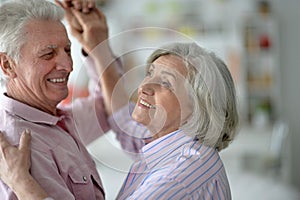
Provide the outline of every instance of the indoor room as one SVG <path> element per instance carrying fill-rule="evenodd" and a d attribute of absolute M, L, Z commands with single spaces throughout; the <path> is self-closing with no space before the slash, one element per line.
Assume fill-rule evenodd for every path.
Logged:
<path fill-rule="evenodd" d="M 299 65 L 300 39 L 300 11 L 300 1 L 294 0 L 144 0 L 96 0 L 96 6 L 105 14 L 109 30 L 109 44 L 116 57 L 120 58 L 124 68 L 123 83 L 127 93 L 130 97 L 130 101 L 136 103 L 138 86 L 144 78 L 147 58 L 158 46 L 172 42 L 194 42 L 206 49 L 213 52 L 226 63 L 235 84 L 239 119 L 238 133 L 227 149 L 221 150 L 220 155 L 226 170 L 233 200 L 300 200 L 300 161 L 299 157 L 300 125 L 299 121 L 300 113 Z M 110 130 L 87 146 L 89 152 L 95 162 L 103 184 L 107 200 L 115 200 L 133 162 L 129 154 L 123 151 L 114 131 Z M 68 25 L 64 20 L 72 45 L 73 71 L 69 81 L 69 96 L 61 103 L 66 106 L 76 99 L 88 96 L 89 92 L 89 77 L 83 65 L 85 61 L 82 55 L 81 44 L 70 34 Z"/>

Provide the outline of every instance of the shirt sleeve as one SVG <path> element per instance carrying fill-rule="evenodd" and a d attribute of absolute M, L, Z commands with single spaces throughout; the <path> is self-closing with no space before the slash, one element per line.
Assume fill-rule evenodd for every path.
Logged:
<path fill-rule="evenodd" d="M 71 117 L 73 118 L 77 131 L 84 145 L 87 145 L 102 135 L 110 129 L 109 125 L 107 121 L 107 116 L 103 102 L 103 98 L 100 85 L 98 83 L 98 78 L 92 59 L 86 57 L 83 65 L 86 67 L 89 77 L 89 83 L 88 88 L 89 92 L 89 96 L 84 98 L 78 98 L 74 99 L 70 105 L 62 105 L 61 109 L 65 110 L 69 113 L 71 113 Z M 77 93 L 74 90 L 73 93 Z M 76 87 L 73 89 L 76 90 Z"/>
<path fill-rule="evenodd" d="M 202 193 L 201 191 L 202 196 L 201 199 L 207 199 L 211 200 L 216 199 L 225 200 L 229 200 L 231 199 L 231 195 L 221 182 L 221 180 L 216 179 L 212 179 L 212 180 L 206 183 L 202 188 Z"/>
<path fill-rule="evenodd" d="M 99 83 L 99 77 L 94 64 L 93 60 L 89 57 L 83 57 L 83 64 L 86 69 L 89 79 L 88 88 L 89 96 L 85 98 L 78 98 L 73 101 L 71 105 L 64 106 L 62 109 L 72 113 L 72 117 L 74 118 L 74 122 L 76 126 L 79 136 L 85 145 L 87 145 L 105 133 L 110 130 L 110 126 L 107 120 L 108 117 L 105 109 L 101 86 Z M 118 71 L 120 73 L 122 73 L 122 65 L 120 59 L 116 58 Z M 76 90 L 76 88 L 73 89 Z"/>

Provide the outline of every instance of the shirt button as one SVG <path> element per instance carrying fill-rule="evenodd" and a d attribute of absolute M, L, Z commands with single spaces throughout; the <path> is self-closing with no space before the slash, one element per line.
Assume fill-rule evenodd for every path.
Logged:
<path fill-rule="evenodd" d="M 88 181 L 87 180 L 87 177 L 85 176 L 82 177 L 84 182 Z"/>

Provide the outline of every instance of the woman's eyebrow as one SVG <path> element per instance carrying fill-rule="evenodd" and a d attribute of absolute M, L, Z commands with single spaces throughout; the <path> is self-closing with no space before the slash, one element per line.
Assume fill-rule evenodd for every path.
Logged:
<path fill-rule="evenodd" d="M 161 74 L 169 75 L 170 76 L 176 81 L 176 77 L 173 73 L 166 71 L 162 71 Z"/>
<path fill-rule="evenodd" d="M 150 63 L 149 69 L 155 69 L 155 65 L 152 63 L 151 65 Z"/>

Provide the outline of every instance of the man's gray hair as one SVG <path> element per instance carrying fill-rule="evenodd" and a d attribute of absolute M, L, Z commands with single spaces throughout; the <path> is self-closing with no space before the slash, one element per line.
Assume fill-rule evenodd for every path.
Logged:
<path fill-rule="evenodd" d="M 28 22 L 35 19 L 40 20 L 45 20 L 62 21 L 64 14 L 63 9 L 57 6 L 53 3 L 45 0 L 10 0 L 0 5 L 0 52 L 5 53 L 10 57 L 16 62 L 18 62 L 20 57 L 20 50 L 22 46 L 26 43 L 26 37 L 24 37 L 24 28 Z M 5 79 L 3 74 L 1 71 L 1 82 Z"/>
<path fill-rule="evenodd" d="M 219 151 L 227 147 L 234 137 L 236 133 L 239 119 L 237 110 L 236 99 L 236 94 L 233 80 L 231 76 L 230 72 L 224 62 L 213 53 L 206 51 L 195 43 L 174 43 L 165 45 L 154 51 L 147 61 L 148 66 L 155 61 L 158 57 L 171 54 L 176 55 L 182 58 L 187 68 L 187 79 L 186 86 L 188 90 L 194 106 L 193 112 L 186 123 L 185 123 L 180 127 L 185 133 L 193 136 L 205 145 L 216 148 Z"/>

